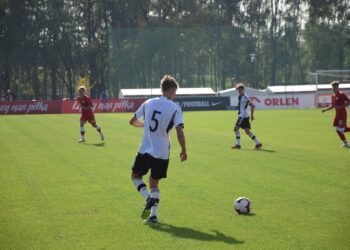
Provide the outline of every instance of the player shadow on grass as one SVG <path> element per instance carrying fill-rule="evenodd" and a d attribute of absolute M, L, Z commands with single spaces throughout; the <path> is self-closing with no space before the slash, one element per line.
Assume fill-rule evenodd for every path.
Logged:
<path fill-rule="evenodd" d="M 262 152 L 273 153 L 277 152 L 274 150 L 264 149 L 265 148 L 256 149 L 243 148 L 239 150 L 248 151 L 255 151 L 260 152 L 258 151 Z"/>
<path fill-rule="evenodd" d="M 239 216 L 243 216 L 252 217 L 257 215 L 254 213 L 251 213 L 247 214 L 243 214 Z"/>
<path fill-rule="evenodd" d="M 275 153 L 276 151 L 275 150 L 263 149 L 254 149 L 254 151 L 258 151 L 271 153 Z"/>
<path fill-rule="evenodd" d="M 93 146 L 97 147 L 101 147 L 105 146 L 105 142 L 93 143 L 86 143 L 85 141 L 84 145 Z"/>
<path fill-rule="evenodd" d="M 164 223 L 160 223 L 156 224 L 149 224 L 150 228 L 151 228 L 158 231 L 167 233 L 180 238 L 191 239 L 203 241 L 218 241 L 223 242 L 229 244 L 243 244 L 244 242 L 245 241 L 238 240 L 232 237 L 227 236 L 220 232 L 216 230 L 210 230 L 215 234 L 212 234 L 195 230 L 190 228 L 184 227 L 180 227 Z"/>

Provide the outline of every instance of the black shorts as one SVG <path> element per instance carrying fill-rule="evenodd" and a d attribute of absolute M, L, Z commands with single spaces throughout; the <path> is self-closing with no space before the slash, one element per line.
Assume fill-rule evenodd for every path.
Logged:
<path fill-rule="evenodd" d="M 239 117 L 236 123 L 236 127 L 237 126 L 243 129 L 247 129 L 245 128 L 251 129 L 250 118 L 248 117 Z"/>
<path fill-rule="evenodd" d="M 132 168 L 133 173 L 137 174 L 142 176 L 147 174 L 150 168 L 151 170 L 151 174 L 152 178 L 159 180 L 159 179 L 166 178 L 167 176 L 167 172 L 169 161 L 169 159 L 165 160 L 163 159 L 155 158 L 149 154 L 147 153 L 144 154 L 138 153 L 136 157 L 135 158 Z"/>

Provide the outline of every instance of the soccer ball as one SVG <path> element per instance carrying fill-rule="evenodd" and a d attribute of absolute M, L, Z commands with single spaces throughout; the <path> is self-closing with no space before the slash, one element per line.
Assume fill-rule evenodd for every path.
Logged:
<path fill-rule="evenodd" d="M 234 207 L 235 211 L 239 214 L 249 214 L 251 211 L 251 206 L 252 206 L 251 202 L 248 198 L 244 197 L 238 197 L 234 202 Z"/>

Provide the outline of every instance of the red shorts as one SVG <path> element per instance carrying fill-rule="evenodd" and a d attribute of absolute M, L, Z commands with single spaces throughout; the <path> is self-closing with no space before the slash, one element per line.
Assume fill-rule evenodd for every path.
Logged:
<path fill-rule="evenodd" d="M 344 117 L 335 117 L 333 122 L 333 126 L 335 127 L 342 128 L 346 128 L 347 126 L 347 118 L 346 116 Z"/>
<path fill-rule="evenodd" d="M 95 125 L 96 125 L 96 121 L 95 120 L 94 115 L 91 111 L 91 113 L 83 113 L 80 118 L 80 121 L 88 121 L 90 124 Z"/>

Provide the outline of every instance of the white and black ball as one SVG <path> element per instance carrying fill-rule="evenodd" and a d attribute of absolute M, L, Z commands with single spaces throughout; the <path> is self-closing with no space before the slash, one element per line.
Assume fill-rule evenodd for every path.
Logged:
<path fill-rule="evenodd" d="M 239 214 L 248 214 L 250 213 L 252 208 L 252 204 L 250 200 L 248 198 L 244 197 L 238 197 L 234 202 L 234 207 L 235 211 Z"/>

